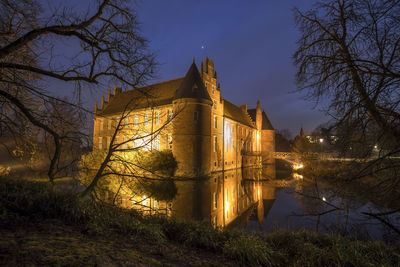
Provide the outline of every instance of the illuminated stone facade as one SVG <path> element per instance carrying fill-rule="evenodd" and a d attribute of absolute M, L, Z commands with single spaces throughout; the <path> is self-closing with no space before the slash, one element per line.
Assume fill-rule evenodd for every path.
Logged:
<path fill-rule="evenodd" d="M 116 143 L 124 143 L 121 148 L 161 149 L 171 149 L 178 162 L 178 174 L 196 175 L 245 167 L 255 166 L 259 167 L 263 164 L 273 163 L 273 154 L 275 147 L 274 130 L 259 101 L 255 109 L 247 109 L 247 105 L 237 106 L 223 98 L 212 60 L 207 58 L 201 64 L 200 73 L 194 61 L 184 77 L 171 80 L 128 91 L 122 92 L 121 88 L 115 88 L 113 93 L 109 90 L 107 99 L 102 98 L 100 107 L 95 107 L 93 149 L 104 149 L 108 147 L 112 135 L 119 120 L 123 114 L 128 116 L 120 123 L 125 126 L 118 133 Z"/>

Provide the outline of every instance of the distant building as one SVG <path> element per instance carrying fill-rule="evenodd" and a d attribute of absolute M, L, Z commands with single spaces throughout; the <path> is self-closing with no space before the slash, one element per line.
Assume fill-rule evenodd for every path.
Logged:
<path fill-rule="evenodd" d="M 145 149 L 171 149 L 178 162 L 178 173 L 183 174 L 207 174 L 213 172 L 243 167 L 258 166 L 273 162 L 273 153 L 275 149 L 275 131 L 266 114 L 262 109 L 259 100 L 255 109 L 248 109 L 246 105 L 237 106 L 222 97 L 213 61 L 207 58 L 201 64 L 200 73 L 194 61 L 184 77 L 153 84 L 148 86 L 123 92 L 121 88 L 115 87 L 112 95 L 109 89 L 107 99 L 102 98 L 100 107 L 95 106 L 93 149 L 105 149 L 109 145 L 116 123 L 126 108 L 130 112 L 125 122 L 125 128 L 117 135 L 117 142 L 121 143 L 134 137 L 135 140 L 124 145 L 126 147 L 141 147 Z M 153 137 L 148 135 L 154 133 Z"/>

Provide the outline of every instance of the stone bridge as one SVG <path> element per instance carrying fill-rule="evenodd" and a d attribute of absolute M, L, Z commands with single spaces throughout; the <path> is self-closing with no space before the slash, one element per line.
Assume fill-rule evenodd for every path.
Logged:
<path fill-rule="evenodd" d="M 352 160 L 354 159 L 350 159 L 340 158 L 338 154 L 339 153 L 325 153 L 309 152 L 305 152 L 307 153 L 302 153 L 301 156 L 306 158 L 310 160 L 331 160 L 336 161 L 340 160 L 341 161 Z M 298 153 L 292 152 L 274 152 L 274 158 L 277 159 L 281 159 L 291 163 L 296 164 L 300 163 L 300 156 Z"/>
<path fill-rule="evenodd" d="M 376 157 L 366 158 L 368 159 L 356 158 L 347 158 L 341 157 L 340 158 L 339 153 L 336 152 L 330 153 L 305 152 L 301 156 L 306 158 L 310 160 L 318 160 L 339 161 L 353 161 L 362 162 L 374 160 L 376 159 Z M 274 152 L 274 158 L 277 159 L 281 159 L 293 164 L 299 164 L 301 163 L 300 159 L 300 155 L 294 152 Z M 394 157 L 389 157 L 392 158 L 396 158 Z"/>

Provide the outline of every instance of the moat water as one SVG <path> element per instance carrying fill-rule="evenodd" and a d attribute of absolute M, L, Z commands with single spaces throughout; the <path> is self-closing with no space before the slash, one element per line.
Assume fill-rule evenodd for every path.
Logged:
<path fill-rule="evenodd" d="M 394 242 L 400 240 L 400 236 L 379 220 L 367 216 L 362 212 L 381 212 L 385 210 L 367 200 L 358 199 L 353 195 L 346 194 L 328 185 L 308 182 L 299 174 L 281 171 L 272 164 L 262 170 L 252 169 L 237 169 L 213 174 L 210 179 L 198 181 L 184 181 L 176 182 L 178 192 L 174 200 L 168 206 L 170 215 L 185 220 L 206 220 L 219 227 L 238 228 L 250 231 L 261 231 L 268 232 L 277 229 L 308 229 L 322 232 L 335 233 L 360 239 L 379 240 Z M 398 228 L 400 223 L 394 216 L 383 218 Z"/>

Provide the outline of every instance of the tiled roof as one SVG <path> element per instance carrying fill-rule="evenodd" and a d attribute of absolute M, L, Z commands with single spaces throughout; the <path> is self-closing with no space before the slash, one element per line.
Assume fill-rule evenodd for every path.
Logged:
<path fill-rule="evenodd" d="M 262 111 L 262 130 L 274 130 L 274 126 L 273 128 L 272 124 L 264 111 Z M 253 121 L 256 121 L 256 115 L 257 109 L 248 109 L 248 111 L 247 111 Z"/>
<path fill-rule="evenodd" d="M 274 130 L 274 126 L 273 128 L 272 124 L 264 111 L 263 109 L 262 114 L 262 130 Z"/>
<path fill-rule="evenodd" d="M 251 120 L 251 119 L 248 114 L 239 107 L 228 101 L 224 99 L 224 116 L 231 119 L 241 123 L 250 127 L 255 128 L 255 126 Z"/>
<path fill-rule="evenodd" d="M 175 99 L 184 98 L 201 98 L 206 99 L 212 102 L 211 98 L 204 85 L 202 79 L 198 70 L 194 62 L 193 62 L 185 76 L 181 84 L 175 93 Z"/>
<path fill-rule="evenodd" d="M 97 113 L 99 115 L 109 115 L 123 112 L 127 104 L 129 109 L 136 109 L 149 107 L 154 106 L 158 106 L 172 103 L 176 91 L 182 83 L 184 77 L 166 81 L 159 83 L 154 84 L 144 87 L 130 90 L 123 92 L 115 96 L 111 99 L 110 103 L 105 104 L 105 108 Z"/>

